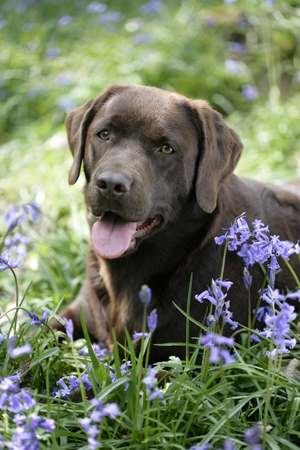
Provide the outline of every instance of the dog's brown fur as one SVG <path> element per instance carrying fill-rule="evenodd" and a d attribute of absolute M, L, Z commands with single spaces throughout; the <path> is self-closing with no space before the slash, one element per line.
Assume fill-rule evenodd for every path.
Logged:
<path fill-rule="evenodd" d="M 124 326 L 132 333 L 141 331 L 143 306 L 139 298 L 139 290 L 144 283 L 152 288 L 152 299 L 148 307 L 150 311 L 157 307 L 158 324 L 151 343 L 185 342 L 186 320 L 173 303 L 186 310 L 186 306 L 190 276 L 193 271 L 191 315 L 201 323 L 208 309 L 208 301 L 201 304 L 193 298 L 219 277 L 224 248 L 214 244 L 214 237 L 223 234 L 240 214 L 245 212 L 248 224 L 257 218 L 269 226 L 271 234 L 280 235 L 281 239 L 297 242 L 300 235 L 300 199 L 290 191 L 236 177 L 232 173 L 242 152 L 242 144 L 237 134 L 225 124 L 220 114 L 211 109 L 205 101 L 193 101 L 182 96 L 151 87 L 113 85 L 98 97 L 69 113 L 66 121 L 70 148 L 74 156 L 74 162 L 69 175 L 69 183 L 74 184 L 79 176 L 83 160 L 86 180 L 84 194 L 88 220 L 90 228 L 105 211 L 112 211 L 129 221 L 136 222 L 158 215 L 162 222 L 147 235 L 137 239 L 133 246 L 120 257 L 109 259 L 98 257 L 91 246 L 89 253 L 86 279 L 76 300 L 60 315 L 72 319 L 76 330 L 81 331 L 78 306 L 82 306 L 89 333 L 93 339 L 105 342 L 112 348 L 111 329 L 115 328 L 118 341 L 124 342 Z M 243 260 L 233 252 L 228 252 L 224 278 L 235 282 L 228 294 L 234 321 L 247 325 L 248 299 L 243 282 Z M 113 173 L 130 181 L 124 192 L 112 198 L 103 194 L 97 183 L 103 172 Z M 175 354 L 184 359 L 183 346 L 152 346 L 151 361 L 164 360 Z M 295 289 L 295 282 L 284 266 L 276 278 L 276 287 L 280 289 Z M 254 307 L 263 279 L 261 268 L 254 266 L 251 270 L 253 281 L 251 292 Z M 174 153 L 167 155 L 162 153 L 161 148 L 165 143 L 174 148 Z M 101 140 L 98 133 L 105 129 L 110 131 L 110 140 Z M 199 335 L 199 328 L 190 322 L 190 337 Z M 290 188 L 297 194 L 297 185 Z"/>

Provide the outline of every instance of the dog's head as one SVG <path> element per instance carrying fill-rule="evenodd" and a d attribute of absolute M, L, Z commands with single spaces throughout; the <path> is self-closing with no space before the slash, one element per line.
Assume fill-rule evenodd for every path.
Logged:
<path fill-rule="evenodd" d="M 151 87 L 135 86 L 119 86 L 113 85 L 98 97 L 69 113 L 66 120 L 70 148 L 74 156 L 74 161 L 69 175 L 69 183 L 74 184 L 79 177 L 82 160 L 87 183 L 87 201 L 95 221 L 92 231 L 92 241 L 95 252 L 105 258 L 116 258 L 133 250 L 142 240 L 174 219 L 190 194 L 194 192 L 200 208 L 207 213 L 213 212 L 217 204 L 218 190 L 233 172 L 242 150 L 242 144 L 237 134 L 225 124 L 220 114 L 215 111 L 204 101 L 198 100 L 194 101 L 182 96 Z"/>

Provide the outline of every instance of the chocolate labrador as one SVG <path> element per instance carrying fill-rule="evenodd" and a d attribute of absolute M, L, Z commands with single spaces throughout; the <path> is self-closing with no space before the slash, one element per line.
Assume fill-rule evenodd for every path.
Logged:
<path fill-rule="evenodd" d="M 126 326 L 130 334 L 142 329 L 143 305 L 138 297 L 141 286 L 146 284 L 152 289 L 152 300 L 148 306 L 149 310 L 157 309 L 158 323 L 152 339 L 151 361 L 166 360 L 171 354 L 185 358 L 185 348 L 175 344 L 186 341 L 186 320 L 173 303 L 186 310 L 190 277 L 193 272 L 193 279 L 190 314 L 198 321 L 203 322 L 209 304 L 196 301 L 194 297 L 219 277 L 224 247 L 215 244 L 214 237 L 224 233 L 241 213 L 245 212 L 248 223 L 258 219 L 270 226 L 270 232 L 295 243 L 300 236 L 300 199 L 291 192 L 231 175 L 241 155 L 243 145 L 237 133 L 226 125 L 221 116 L 203 100 L 191 100 L 183 96 L 152 87 L 112 85 L 96 98 L 69 113 L 66 120 L 69 144 L 74 160 L 69 176 L 69 184 L 73 185 L 78 179 L 82 163 L 86 180 L 84 195 L 88 221 L 91 229 L 91 245 L 88 258 L 86 279 L 77 298 L 60 316 L 73 319 L 75 329 L 80 333 L 79 307 L 82 306 L 88 330 L 92 339 L 105 342 L 112 348 L 112 328 L 116 331 L 117 340 L 123 344 Z M 233 252 L 228 252 L 224 278 L 235 282 L 228 293 L 234 320 L 247 325 L 248 296 L 243 283 L 243 260 Z M 263 279 L 261 268 L 254 266 L 252 270 L 253 280 L 251 295 L 254 308 Z M 277 277 L 277 289 L 295 288 L 295 282 L 284 267 Z M 199 328 L 190 322 L 190 339 L 199 335 Z M 175 343 L 170 346 L 155 346 L 155 344 Z M 289 190 L 297 192 L 297 184 Z M 139 341 L 134 341 L 138 349 Z"/>

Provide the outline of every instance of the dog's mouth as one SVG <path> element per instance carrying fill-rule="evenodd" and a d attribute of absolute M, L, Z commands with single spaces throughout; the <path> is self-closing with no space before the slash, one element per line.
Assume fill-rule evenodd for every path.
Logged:
<path fill-rule="evenodd" d="M 117 214 L 109 211 L 103 214 L 95 223 L 92 228 L 91 239 L 93 248 L 96 254 L 107 259 L 116 259 L 135 246 L 136 239 L 148 235 L 160 222 L 160 216 L 154 216 L 139 222 L 131 222 L 126 220 Z"/>

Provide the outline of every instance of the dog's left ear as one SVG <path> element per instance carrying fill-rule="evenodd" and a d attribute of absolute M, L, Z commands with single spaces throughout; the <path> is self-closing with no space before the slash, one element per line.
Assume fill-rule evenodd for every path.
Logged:
<path fill-rule="evenodd" d="M 69 112 L 66 118 L 66 126 L 67 130 L 69 147 L 74 157 L 74 160 L 69 175 L 69 184 L 71 185 L 75 184 L 79 176 L 84 153 L 86 139 L 88 128 L 96 114 L 109 98 L 127 88 L 126 86 L 110 85 L 104 92 L 94 99 L 89 100 L 83 105 Z"/>
<path fill-rule="evenodd" d="M 198 203 L 203 210 L 208 213 L 213 212 L 217 204 L 217 198 L 220 187 L 229 177 L 232 173 L 238 161 L 242 151 L 243 145 L 237 133 L 226 125 L 221 115 L 210 107 L 206 101 L 200 100 L 193 101 L 193 106 L 197 111 L 197 121 L 200 128 L 200 134 L 201 138 L 200 147 L 200 159 L 196 183 L 196 195 Z"/>

